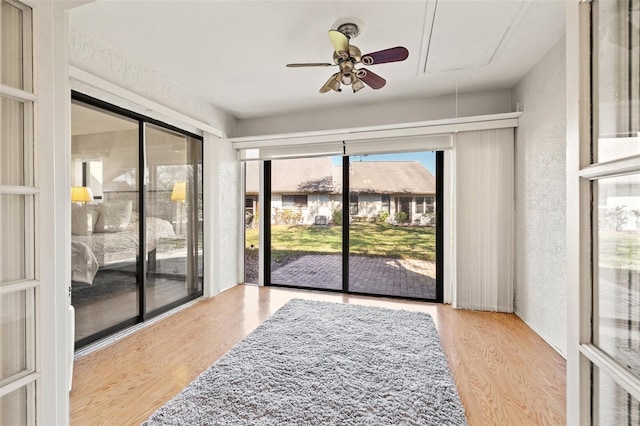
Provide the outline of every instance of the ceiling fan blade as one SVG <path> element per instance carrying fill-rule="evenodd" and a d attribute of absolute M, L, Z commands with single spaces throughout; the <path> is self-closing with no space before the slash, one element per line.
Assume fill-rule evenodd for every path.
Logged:
<path fill-rule="evenodd" d="M 357 77 L 363 82 L 373 89 L 379 89 L 385 86 L 386 80 L 378 75 L 366 69 L 362 68 L 357 71 Z"/>
<path fill-rule="evenodd" d="M 291 63 L 293 64 L 288 64 L 285 66 L 290 67 L 324 67 L 336 65 L 337 64 L 325 63 Z"/>
<path fill-rule="evenodd" d="M 404 47 L 399 46 L 375 52 L 362 55 L 361 62 L 366 65 L 371 65 L 392 62 L 403 61 L 407 58 L 409 54 L 408 50 Z"/>
<path fill-rule="evenodd" d="M 328 34 L 331 42 L 334 48 L 338 55 L 342 56 L 346 55 L 348 58 L 349 52 L 349 40 L 346 35 L 336 30 L 329 30 Z"/>
<path fill-rule="evenodd" d="M 321 87 L 320 92 L 321 93 L 325 93 L 331 90 L 336 90 L 334 91 L 340 92 L 341 91 L 340 86 L 340 72 L 333 74 L 325 84 Z"/>

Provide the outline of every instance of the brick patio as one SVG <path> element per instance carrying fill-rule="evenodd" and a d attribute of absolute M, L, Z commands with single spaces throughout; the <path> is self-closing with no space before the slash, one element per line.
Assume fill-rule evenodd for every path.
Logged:
<path fill-rule="evenodd" d="M 376 257 L 351 256 L 349 262 L 349 276 L 350 290 L 356 292 L 426 299 L 436 299 L 435 262 L 431 261 L 408 259 L 396 259 Z M 342 255 L 306 255 L 272 272 L 270 281 L 275 284 L 282 284 L 321 289 L 342 289 Z"/>

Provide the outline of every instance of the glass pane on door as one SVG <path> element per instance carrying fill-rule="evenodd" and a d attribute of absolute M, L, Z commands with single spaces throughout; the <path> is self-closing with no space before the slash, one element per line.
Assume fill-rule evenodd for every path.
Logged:
<path fill-rule="evenodd" d="M 35 385 L 31 383 L 5 395 L 0 398 L 0 425 L 30 425 L 35 424 Z"/>
<path fill-rule="evenodd" d="M 35 356 L 33 349 L 32 340 L 35 333 L 34 302 L 34 290 L 30 289 L 0 295 L 0 331 L 0 357 L 2 364 L 0 371 L 0 384 L 11 378 L 16 379 L 34 371 L 33 360 Z"/>
<path fill-rule="evenodd" d="M 436 300 L 436 203 L 435 152 L 413 153 L 351 156 L 349 167 L 349 290 L 355 292 Z"/>
<path fill-rule="evenodd" d="M 0 63 L 0 83 L 23 90 L 29 90 L 31 83 L 31 77 L 29 67 L 30 55 L 25 51 L 25 47 L 29 47 L 24 39 L 25 27 L 30 25 L 30 11 L 26 8 L 21 8 L 19 4 L 2 1 L 0 15 L 1 20 L 0 27 L 0 52 L 2 52 L 2 60 Z"/>
<path fill-rule="evenodd" d="M 138 122 L 101 109 L 74 101 L 72 107 L 71 181 L 72 185 L 72 304 L 76 310 L 76 344 L 93 340 L 106 330 L 138 317 L 139 313 L 138 251 L 139 173 Z M 97 162 L 101 167 L 86 167 Z M 93 197 L 94 193 L 101 194 L 101 198 Z"/>
<path fill-rule="evenodd" d="M 594 409 L 593 425 L 636 425 L 640 424 L 640 402 L 613 380 L 613 378 L 592 364 L 593 372 L 593 376 L 592 401 Z"/>
<path fill-rule="evenodd" d="M 35 237 L 31 231 L 34 226 L 33 216 L 34 196 L 30 195 L 11 195 L 5 194 L 0 196 L 0 215 L 2 219 L 0 227 L 3 243 L 0 249 L 0 283 L 29 279 L 33 279 L 35 275 L 34 263 L 32 259 L 35 245 Z"/>
<path fill-rule="evenodd" d="M 592 55 L 595 78 L 593 80 L 594 138 L 593 160 L 600 163 L 634 155 L 640 154 L 640 3 L 636 0 L 619 0 L 593 2 L 594 22 L 598 23 L 593 40 L 594 51 Z"/>
<path fill-rule="evenodd" d="M 145 288 L 147 313 L 170 305 L 202 291 L 202 180 L 201 176 L 202 154 L 202 141 L 146 123 L 145 138 L 146 166 L 145 218 L 147 271 Z"/>
<path fill-rule="evenodd" d="M 255 161 L 249 161 L 245 163 L 245 180 L 244 203 L 245 248 L 244 257 L 245 273 L 244 282 L 258 284 L 259 282 L 259 183 L 259 162 Z"/>
<path fill-rule="evenodd" d="M 277 160 L 271 161 L 271 209 L 270 213 L 271 257 L 271 283 L 303 287 L 341 290 L 342 286 L 342 219 L 343 215 L 342 190 L 342 157 L 320 157 L 316 158 Z"/>
<path fill-rule="evenodd" d="M 0 147 L 0 160 L 2 160 L 2 168 L 0 168 L 0 184 L 5 185 L 32 185 L 32 180 L 25 171 L 25 150 L 27 149 L 24 139 L 25 105 L 21 102 L 1 96 L 0 100 L 1 104 L 0 109 L 2 116 L 2 121 L 3 125 L 0 129 L 2 140 Z"/>
<path fill-rule="evenodd" d="M 593 275 L 598 284 L 593 296 L 595 318 L 593 334 L 594 343 L 637 377 L 640 377 L 640 173 L 615 177 L 602 178 L 594 182 L 594 215 L 597 219 L 594 240 L 598 242 L 596 247 L 598 263 Z"/>

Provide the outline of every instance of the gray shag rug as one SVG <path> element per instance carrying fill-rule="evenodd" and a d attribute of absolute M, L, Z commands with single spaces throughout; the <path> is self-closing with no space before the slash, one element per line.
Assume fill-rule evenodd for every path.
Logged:
<path fill-rule="evenodd" d="M 183 391 L 148 418 L 142 425 L 393 425 L 404 424 L 427 425 L 467 425 L 465 414 L 435 327 L 430 314 L 371 307 L 294 299 L 289 302 L 192 382 Z"/>

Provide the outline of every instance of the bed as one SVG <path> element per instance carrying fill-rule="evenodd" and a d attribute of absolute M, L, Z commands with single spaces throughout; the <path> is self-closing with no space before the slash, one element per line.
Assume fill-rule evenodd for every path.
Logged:
<path fill-rule="evenodd" d="M 139 244 L 139 217 L 137 213 L 131 210 L 132 204 L 131 200 L 116 203 L 97 205 L 73 205 L 72 213 L 72 281 L 91 284 L 98 270 L 119 263 L 134 263 L 138 254 Z M 147 217 L 145 221 L 146 225 L 146 250 L 151 260 L 155 254 L 156 246 L 161 238 L 171 238 L 175 237 L 173 226 L 169 221 L 155 217 Z"/>

